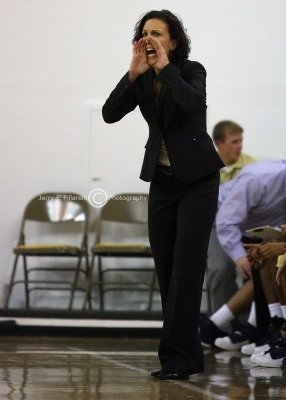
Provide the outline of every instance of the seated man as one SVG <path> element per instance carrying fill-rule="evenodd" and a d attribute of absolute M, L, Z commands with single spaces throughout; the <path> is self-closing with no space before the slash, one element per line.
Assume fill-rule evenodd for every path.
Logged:
<path fill-rule="evenodd" d="M 212 311 L 216 311 L 237 291 L 238 287 L 236 281 L 236 272 L 235 265 L 222 248 L 217 238 L 216 230 L 214 225 L 211 233 L 208 254 L 208 271 L 207 280 L 210 291 L 212 307 Z M 220 170 L 220 180 L 221 184 L 226 182 L 236 177 L 244 166 L 257 161 L 254 158 L 246 154 L 242 153 L 243 133 L 243 128 L 233 121 L 226 120 L 218 123 L 214 127 L 212 136 L 218 152 L 226 166 Z"/>
<path fill-rule="evenodd" d="M 254 163 L 258 160 L 242 152 L 243 138 L 243 128 L 235 122 L 229 120 L 225 120 L 221 121 L 215 125 L 213 130 L 212 137 L 218 152 L 225 165 L 225 167 L 220 170 L 220 183 L 224 183 L 236 177 L 240 172 L 242 168 L 249 164 Z"/>
<path fill-rule="evenodd" d="M 266 161 L 253 164 L 246 166 L 236 178 L 220 186 L 219 205 L 219 210 L 216 217 L 216 226 L 219 240 L 223 249 L 235 264 L 242 277 L 245 279 L 251 278 L 251 264 L 247 256 L 246 250 L 241 242 L 242 235 L 245 230 L 265 225 L 279 226 L 286 220 L 286 161 Z M 220 289 L 228 294 L 228 283 Z M 224 304 L 228 301 L 231 296 L 228 297 Z"/>
<path fill-rule="evenodd" d="M 216 217 L 216 227 L 219 241 L 224 250 L 233 261 L 241 275 L 246 279 L 251 277 L 251 266 L 247 256 L 246 250 L 241 242 L 241 238 L 244 231 L 251 228 L 255 228 L 259 226 L 268 225 L 275 227 L 279 226 L 286 220 L 286 161 L 282 160 L 278 161 L 265 161 L 249 165 L 243 168 L 237 178 L 221 186 L 219 202 L 221 204 Z"/>

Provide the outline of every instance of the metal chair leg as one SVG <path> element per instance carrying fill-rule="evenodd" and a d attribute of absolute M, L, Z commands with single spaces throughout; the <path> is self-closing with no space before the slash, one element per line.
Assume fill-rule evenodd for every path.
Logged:
<path fill-rule="evenodd" d="M 88 301 L 89 306 L 89 310 L 93 309 L 92 308 L 91 294 L 92 284 L 93 271 L 94 267 L 95 255 L 92 255 L 91 264 L 89 267 L 89 269 L 86 282 L 86 288 L 83 306 L 83 310 L 87 309 L 86 308 L 86 304 Z"/>
<path fill-rule="evenodd" d="M 30 308 L 29 285 L 29 278 L 28 274 L 27 263 L 26 257 L 27 256 L 23 255 L 23 260 L 24 278 L 25 296 L 26 308 L 28 309 Z"/>
<path fill-rule="evenodd" d="M 79 274 L 81 265 L 82 257 L 82 255 L 80 255 L 78 259 L 76 270 L 74 278 L 72 285 L 71 292 L 70 300 L 68 309 L 71 310 L 73 305 L 74 296 L 76 288 L 78 281 Z"/>
<path fill-rule="evenodd" d="M 16 255 L 15 258 L 12 271 L 10 280 L 8 288 L 8 291 L 5 302 L 4 307 L 6 309 L 8 308 L 12 292 L 14 284 L 14 282 L 16 271 L 18 261 L 19 257 L 19 255 Z"/>
<path fill-rule="evenodd" d="M 85 255 L 86 263 L 86 284 L 89 278 L 90 273 L 89 258 L 87 251 Z M 91 294 L 91 291 L 90 291 L 88 292 L 87 293 L 88 297 L 87 298 L 89 311 L 90 310 L 92 309 Z"/>
<path fill-rule="evenodd" d="M 98 287 L 99 293 L 99 304 L 100 310 L 104 310 L 104 295 L 103 282 L 103 278 L 102 263 L 101 256 L 98 256 L 98 275 L 99 283 Z"/>

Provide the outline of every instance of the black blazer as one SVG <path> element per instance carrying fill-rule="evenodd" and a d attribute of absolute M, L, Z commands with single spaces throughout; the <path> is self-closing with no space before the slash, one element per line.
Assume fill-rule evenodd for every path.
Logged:
<path fill-rule="evenodd" d="M 197 62 L 186 60 L 174 64 L 168 63 L 155 78 L 161 82 L 161 89 L 156 102 L 154 87 L 155 72 L 152 68 L 138 78 L 133 85 L 128 78 L 128 73 L 124 75 L 110 95 L 103 106 L 102 113 L 105 122 L 110 123 L 116 122 L 139 105 L 142 114 L 149 126 L 149 137 L 145 147 L 146 149 L 140 177 L 143 181 L 151 181 L 154 176 L 158 159 L 162 138 L 164 138 L 172 170 L 176 177 L 186 182 L 195 181 L 207 175 L 214 173 L 224 166 L 206 129 L 206 92 L 205 88 L 206 72 L 203 66 Z"/>

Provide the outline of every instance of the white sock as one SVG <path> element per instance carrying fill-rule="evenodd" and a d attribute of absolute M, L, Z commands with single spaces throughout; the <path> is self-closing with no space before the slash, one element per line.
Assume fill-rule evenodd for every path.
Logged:
<path fill-rule="evenodd" d="M 282 312 L 280 303 L 271 303 L 273 304 L 268 304 L 268 306 L 271 318 L 275 317 L 276 316 L 280 318 L 282 318 Z"/>
<path fill-rule="evenodd" d="M 286 320 L 286 305 L 281 305 L 281 309 L 284 320 Z"/>
<path fill-rule="evenodd" d="M 210 319 L 216 326 L 220 328 L 222 327 L 231 321 L 235 318 L 235 316 L 231 311 L 227 305 L 225 304 L 217 311 L 210 317 Z"/>
<path fill-rule="evenodd" d="M 256 315 L 256 313 L 255 302 L 252 302 L 251 308 L 248 319 L 248 323 L 255 327 L 257 326 Z"/>

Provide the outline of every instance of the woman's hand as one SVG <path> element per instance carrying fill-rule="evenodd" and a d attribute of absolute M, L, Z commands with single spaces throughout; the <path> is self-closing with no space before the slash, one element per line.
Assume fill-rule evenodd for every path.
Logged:
<path fill-rule="evenodd" d="M 157 73 L 159 73 L 161 69 L 163 69 L 168 63 L 169 65 L 169 59 L 167 54 L 166 51 L 162 45 L 159 40 L 154 37 L 150 36 L 146 41 L 146 45 L 150 44 L 152 47 L 156 52 L 156 57 L 154 57 L 154 62 L 152 59 L 152 63 L 148 64 L 153 68 L 154 68 Z"/>
<path fill-rule="evenodd" d="M 146 72 L 150 67 L 148 64 L 147 60 L 146 47 L 145 41 L 141 38 L 138 42 L 134 42 L 133 47 L 132 59 L 131 62 L 129 70 L 129 80 L 133 83 L 138 77 Z"/>

